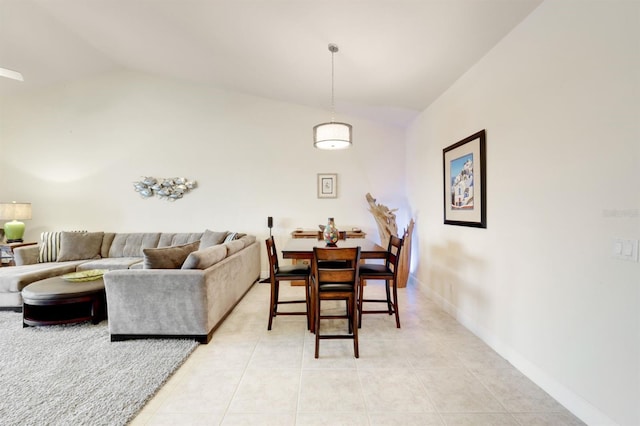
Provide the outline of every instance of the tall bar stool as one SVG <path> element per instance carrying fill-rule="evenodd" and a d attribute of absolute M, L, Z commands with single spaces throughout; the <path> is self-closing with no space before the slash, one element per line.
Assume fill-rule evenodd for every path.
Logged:
<path fill-rule="evenodd" d="M 269 261 L 269 267 L 271 292 L 270 303 L 270 310 L 268 324 L 268 330 L 271 330 L 273 318 L 278 315 L 305 315 L 307 318 L 307 328 L 311 330 L 310 289 L 310 266 L 302 264 L 279 266 L 276 245 L 273 236 L 265 240 Z M 280 281 L 298 281 L 301 280 L 305 282 L 305 300 L 279 300 L 279 287 Z M 304 303 L 306 308 L 304 312 L 300 311 L 290 312 L 278 312 L 278 305 L 283 304 L 301 304 Z"/>
<path fill-rule="evenodd" d="M 359 327 L 361 327 L 362 321 L 362 314 L 386 314 L 391 315 L 395 314 L 396 324 L 397 328 L 401 328 L 400 324 L 397 293 L 397 277 L 400 254 L 404 241 L 405 240 L 391 235 L 386 255 L 385 264 L 378 264 L 364 263 L 359 266 L 359 298 L 358 302 L 359 322 Z M 364 299 L 364 282 L 367 280 L 385 280 L 386 299 Z M 364 310 L 363 305 L 364 302 L 371 303 L 385 303 L 388 309 L 374 310 Z"/>
<path fill-rule="evenodd" d="M 312 263 L 312 309 L 314 318 L 315 342 L 315 358 L 319 358 L 319 342 L 323 339 L 353 339 L 354 345 L 354 357 L 359 358 L 358 339 L 357 292 L 358 288 L 358 266 L 360 259 L 360 247 L 352 248 L 321 248 L 315 247 Z M 321 320 L 332 319 L 347 319 L 348 325 L 348 334 L 321 334 Z M 326 300 L 346 300 L 346 311 L 345 315 L 321 314 L 321 302 Z M 323 266 L 325 262 L 342 262 L 340 268 Z"/>

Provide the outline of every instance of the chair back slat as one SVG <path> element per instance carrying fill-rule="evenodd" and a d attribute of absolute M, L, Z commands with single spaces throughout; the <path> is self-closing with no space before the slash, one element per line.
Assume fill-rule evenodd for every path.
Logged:
<path fill-rule="evenodd" d="M 315 247 L 312 267 L 313 273 L 318 281 L 321 283 L 329 282 L 334 283 L 357 283 L 358 279 L 358 266 L 360 258 L 360 246 L 353 248 L 329 248 Z M 323 268 L 323 262 L 328 262 L 345 261 L 344 266 L 327 268 Z"/>
<path fill-rule="evenodd" d="M 386 266 L 391 269 L 395 271 L 397 269 L 400 258 L 400 254 L 403 244 L 403 239 L 399 238 L 395 236 L 391 236 L 389 242 L 387 251 Z"/>
<path fill-rule="evenodd" d="M 397 255 L 392 253 L 389 253 L 388 257 L 388 261 L 387 266 L 392 268 L 393 270 L 394 268 L 394 266 L 397 265 L 398 259 L 399 259 Z"/>
<path fill-rule="evenodd" d="M 356 247 L 314 247 L 314 258 L 320 261 L 351 260 L 354 256 L 356 251 Z"/>
<path fill-rule="evenodd" d="M 318 277 L 321 282 L 347 283 L 355 282 L 355 272 L 354 268 L 348 269 L 334 269 L 332 268 L 328 269 L 318 268 Z"/>
<path fill-rule="evenodd" d="M 272 275 L 276 273 L 279 267 L 278 263 L 278 259 L 276 245 L 273 237 L 269 237 L 265 242 L 266 242 L 267 255 L 269 260 L 270 268 L 270 274 Z"/>

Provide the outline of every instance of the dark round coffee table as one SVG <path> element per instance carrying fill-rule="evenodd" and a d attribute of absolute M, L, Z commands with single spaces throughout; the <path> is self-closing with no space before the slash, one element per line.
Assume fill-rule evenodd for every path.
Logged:
<path fill-rule="evenodd" d="M 35 282 L 27 286 L 22 290 L 23 308 L 23 327 L 73 323 L 90 321 L 95 325 L 106 318 L 106 300 L 104 282 L 102 278 L 83 282 L 71 282 L 59 277 L 54 277 Z"/>

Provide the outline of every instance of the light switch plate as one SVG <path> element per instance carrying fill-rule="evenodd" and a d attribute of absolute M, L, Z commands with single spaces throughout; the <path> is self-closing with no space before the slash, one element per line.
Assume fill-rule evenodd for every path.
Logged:
<path fill-rule="evenodd" d="M 638 240 L 628 239 L 614 238 L 612 241 L 611 253 L 613 258 L 635 262 L 638 262 L 638 247 L 639 243 Z"/>

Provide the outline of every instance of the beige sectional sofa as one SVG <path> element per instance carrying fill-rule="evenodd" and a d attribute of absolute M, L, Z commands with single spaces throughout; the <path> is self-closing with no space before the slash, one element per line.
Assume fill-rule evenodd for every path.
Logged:
<path fill-rule="evenodd" d="M 190 337 L 207 343 L 214 329 L 257 280 L 260 273 L 260 246 L 254 236 L 207 231 L 199 233 L 60 233 L 59 247 L 54 247 L 55 261 L 46 261 L 46 241 L 37 246 L 22 247 L 15 250 L 16 266 L 0 268 L 0 308 L 20 310 L 22 305 L 20 293 L 25 286 L 39 280 L 72 272 L 95 269 L 109 270 L 104 275 L 107 302 L 109 329 L 112 340 L 148 337 Z"/>

